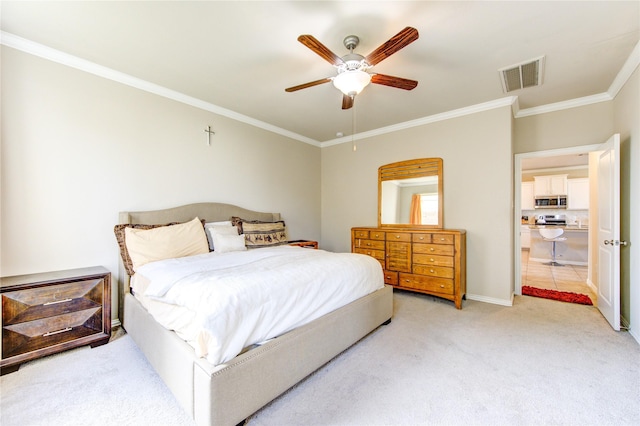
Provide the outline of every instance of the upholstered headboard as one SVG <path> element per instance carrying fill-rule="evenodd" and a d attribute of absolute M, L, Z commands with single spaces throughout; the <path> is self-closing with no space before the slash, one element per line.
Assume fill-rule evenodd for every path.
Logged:
<path fill-rule="evenodd" d="M 120 212 L 118 224 L 141 224 L 156 225 L 177 222 L 186 222 L 196 217 L 207 222 L 214 222 L 231 220 L 233 216 L 240 217 L 247 220 L 256 220 L 268 222 L 277 221 L 281 219 L 280 213 L 268 213 L 252 211 L 233 205 L 221 203 L 195 203 L 161 210 L 128 212 Z M 121 261 L 120 260 L 118 272 L 118 284 L 119 313 L 122 314 L 124 296 L 129 290 L 129 277 Z"/>

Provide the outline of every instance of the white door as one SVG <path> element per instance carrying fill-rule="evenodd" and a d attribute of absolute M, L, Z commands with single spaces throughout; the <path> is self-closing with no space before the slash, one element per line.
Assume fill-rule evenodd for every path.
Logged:
<path fill-rule="evenodd" d="M 597 248 L 598 254 L 598 298 L 597 305 L 602 314 L 616 331 L 620 331 L 620 157 L 620 145 L 619 134 L 615 134 L 604 144 L 598 158 L 598 211 L 597 238 L 598 244 Z"/>

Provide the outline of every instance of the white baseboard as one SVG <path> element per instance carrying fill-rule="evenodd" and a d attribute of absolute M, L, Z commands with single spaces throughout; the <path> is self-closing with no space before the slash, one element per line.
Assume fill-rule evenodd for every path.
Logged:
<path fill-rule="evenodd" d="M 111 320 L 111 327 L 113 328 L 121 326 L 121 323 L 119 319 L 118 318 Z"/>
<path fill-rule="evenodd" d="M 467 294 L 466 297 L 467 299 L 472 300 L 495 304 L 505 306 L 513 306 L 513 300 L 514 296 L 513 293 L 510 300 L 493 298 L 484 296 L 471 294 Z"/>

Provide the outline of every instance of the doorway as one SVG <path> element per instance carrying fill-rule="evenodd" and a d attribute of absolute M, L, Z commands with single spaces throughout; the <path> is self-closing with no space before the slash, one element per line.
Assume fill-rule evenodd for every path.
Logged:
<path fill-rule="evenodd" d="M 590 279 L 593 268 L 591 264 L 591 252 L 588 205 L 585 210 L 575 209 L 573 205 L 570 209 L 534 209 L 533 204 L 522 206 L 522 192 L 533 191 L 527 183 L 531 181 L 534 174 L 549 176 L 565 175 L 580 178 L 589 177 L 589 153 L 602 149 L 600 145 L 583 146 L 515 155 L 514 175 L 515 181 L 514 219 L 516 259 L 514 293 L 521 296 L 523 286 L 527 285 L 532 287 L 577 293 L 587 294 L 596 306 L 597 302 L 597 290 Z M 558 260 L 565 266 L 548 265 L 549 255 L 553 247 L 551 242 L 542 241 L 539 231 L 535 231 L 536 217 L 541 216 L 567 222 L 571 227 L 571 244 L 574 255 L 561 260 L 563 253 Z M 563 251 L 568 245 L 565 241 L 556 243 Z M 587 186 L 594 183 L 590 181 Z"/>

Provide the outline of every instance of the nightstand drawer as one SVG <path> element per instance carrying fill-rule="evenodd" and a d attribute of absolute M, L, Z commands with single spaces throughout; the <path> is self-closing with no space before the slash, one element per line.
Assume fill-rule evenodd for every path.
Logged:
<path fill-rule="evenodd" d="M 52 317 L 5 326 L 2 330 L 2 357 L 7 358 L 67 342 L 102 332 L 103 328 L 102 318 L 103 314 L 101 306 L 95 308 L 78 311 Z"/>
<path fill-rule="evenodd" d="M 0 289 L 2 305 L 2 324 L 0 374 L 6 374 L 17 370 L 22 363 L 83 345 L 99 346 L 108 342 L 111 334 L 111 273 L 103 267 L 90 267 L 0 278 Z"/>
<path fill-rule="evenodd" d="M 101 307 L 103 303 L 103 297 L 104 279 L 99 279 L 89 280 L 48 286 L 7 292 L 2 294 L 2 322 L 3 326 L 45 318 L 72 312 Z"/>

